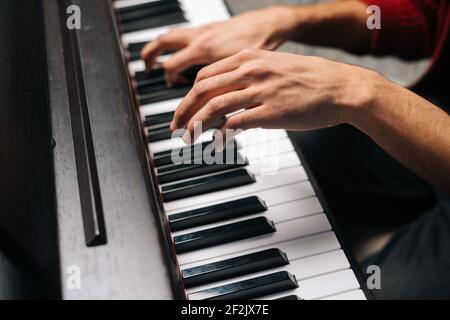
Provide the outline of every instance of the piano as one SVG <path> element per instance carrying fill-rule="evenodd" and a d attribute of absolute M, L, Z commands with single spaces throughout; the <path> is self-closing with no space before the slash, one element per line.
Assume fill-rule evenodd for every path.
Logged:
<path fill-rule="evenodd" d="M 2 175 L 22 181 L 11 185 L 8 179 L 1 180 L 2 208 L 9 209 L 0 215 L 0 252 L 5 262 L 0 264 L 0 274 L 14 274 L 0 294 L 16 297 L 38 297 L 62 299 L 271 299 L 293 300 L 316 299 L 372 299 L 357 263 L 344 242 L 337 225 L 300 150 L 284 130 L 251 129 L 236 136 L 222 152 L 210 153 L 220 157 L 232 156 L 237 161 L 221 164 L 206 163 L 202 157 L 212 144 L 211 131 L 206 131 L 193 146 L 185 146 L 179 137 L 172 137 L 168 125 L 179 102 L 190 89 L 189 85 L 168 88 L 164 81 L 164 70 L 159 67 L 147 73 L 138 53 L 145 44 L 175 26 L 195 26 L 229 18 L 231 12 L 224 0 L 101 0 L 44 0 L 40 1 L 10 0 L 1 3 L 3 31 L 12 30 L 17 37 L 8 39 L 3 61 L 22 64 L 19 74 L 4 73 L 2 81 L 10 81 L 10 92 L 5 109 L 9 116 L 3 130 L 17 138 L 5 145 L 12 151 L 2 161 Z M 70 30 L 66 25 L 69 5 L 77 5 L 81 10 L 81 30 Z M 173 154 L 185 155 L 199 162 L 174 163 Z"/>

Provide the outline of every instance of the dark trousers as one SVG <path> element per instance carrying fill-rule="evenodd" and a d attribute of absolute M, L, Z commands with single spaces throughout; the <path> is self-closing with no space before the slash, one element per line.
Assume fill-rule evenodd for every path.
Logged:
<path fill-rule="evenodd" d="M 309 132 L 294 133 L 294 138 L 300 146 L 332 211 L 340 223 L 355 222 L 359 224 L 401 226 L 395 233 L 387 245 L 378 253 L 361 262 L 364 271 L 368 265 L 379 265 L 381 272 L 381 290 L 373 290 L 377 299 L 417 299 L 450 298 L 450 197 L 441 193 L 419 178 L 391 157 L 363 133 L 349 126 L 344 125 L 333 128 Z"/>

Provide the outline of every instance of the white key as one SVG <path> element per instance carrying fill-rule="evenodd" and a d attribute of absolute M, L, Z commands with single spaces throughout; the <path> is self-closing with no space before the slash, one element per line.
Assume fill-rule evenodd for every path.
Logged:
<path fill-rule="evenodd" d="M 170 150 L 178 148 L 186 147 L 186 144 L 183 142 L 181 138 L 174 138 L 172 139 L 162 140 L 157 142 L 149 143 L 148 146 L 150 153 L 154 154 L 159 152 L 164 151 Z M 207 141 L 212 141 L 212 131 L 210 130 L 205 132 L 200 136 L 196 142 L 197 143 L 201 143 Z"/>
<path fill-rule="evenodd" d="M 300 166 L 300 161 L 296 152 L 289 152 L 289 153 L 279 154 L 265 158 L 265 159 L 250 160 L 248 168 L 253 174 L 258 175 L 264 174 L 267 175 L 271 174 L 276 175 L 280 170 L 288 168 Z M 243 152 L 245 153 L 245 148 L 243 148 Z"/>
<path fill-rule="evenodd" d="M 118 9 L 122 8 L 129 7 L 146 3 L 162 1 L 160 0 L 116 0 L 118 1 L 113 1 L 113 4 L 114 8 Z"/>
<path fill-rule="evenodd" d="M 168 214 L 179 212 L 186 210 L 190 210 L 202 207 L 206 205 L 211 205 L 220 203 L 226 201 L 238 199 L 251 195 L 258 196 L 265 201 L 266 205 L 270 207 L 275 205 L 284 203 L 313 196 L 315 193 L 310 182 L 309 181 L 305 181 L 289 185 L 283 185 L 283 186 L 271 189 L 247 194 L 238 194 L 228 198 L 224 199 L 220 199 L 212 201 L 206 203 L 198 203 L 187 207 L 170 210 L 166 210 Z"/>
<path fill-rule="evenodd" d="M 209 193 L 186 198 L 165 203 L 164 206 L 167 211 L 175 210 L 190 207 L 197 204 L 207 203 L 241 195 L 253 194 L 254 193 L 260 191 L 272 189 L 280 186 L 292 184 L 298 182 L 307 180 L 307 175 L 302 166 L 280 170 L 277 175 L 262 175 L 258 176 L 255 183 L 238 187 Z"/>
<path fill-rule="evenodd" d="M 198 261 L 204 261 L 212 258 L 245 251 L 268 246 L 270 245 L 274 246 L 278 243 L 319 233 L 330 231 L 331 227 L 325 214 L 319 214 L 281 223 L 276 226 L 277 231 L 273 233 L 225 244 L 185 253 L 178 255 L 178 261 L 181 266 Z"/>
<path fill-rule="evenodd" d="M 185 12 L 185 16 L 192 26 L 197 26 L 216 21 L 224 20 L 229 18 L 229 14 L 223 0 L 210 0 L 206 1 L 190 0 L 180 0 L 181 6 Z"/>
<path fill-rule="evenodd" d="M 282 154 L 292 152 L 295 150 L 293 145 L 289 138 L 286 138 L 278 140 L 261 143 L 253 145 L 249 145 L 243 146 L 241 140 L 236 140 L 242 148 L 242 155 L 251 161 L 268 161 L 264 160 L 275 154 Z M 266 167 L 270 165 L 269 163 L 266 163 Z"/>
<path fill-rule="evenodd" d="M 366 298 L 362 290 L 354 290 L 352 291 L 346 292 L 339 294 L 325 297 L 320 300 L 366 300 Z"/>
<path fill-rule="evenodd" d="M 130 75 L 134 77 L 135 73 L 145 71 L 145 65 L 144 61 L 139 59 L 139 60 L 132 61 L 128 63 L 128 69 L 130 73 Z M 156 63 L 163 63 L 169 59 L 172 55 L 170 54 L 165 54 L 167 55 L 163 55 L 159 56 L 156 60 Z"/>
<path fill-rule="evenodd" d="M 263 300 L 271 300 L 283 297 L 289 295 L 296 295 L 303 299 L 309 300 L 312 299 L 316 299 L 352 290 L 359 289 L 359 284 L 351 269 L 347 269 L 304 280 L 298 282 L 299 288 L 267 296 L 260 298 Z"/>
<path fill-rule="evenodd" d="M 259 144 L 282 139 L 287 138 L 287 134 L 285 130 L 279 129 L 263 129 L 257 128 L 255 129 L 247 130 L 235 136 L 235 140 L 239 142 L 242 146 Z"/>
<path fill-rule="evenodd" d="M 296 260 L 290 261 L 290 264 L 285 266 L 263 271 L 258 272 L 243 276 L 236 277 L 229 279 L 215 282 L 191 288 L 187 290 L 189 294 L 220 286 L 245 280 L 269 274 L 280 271 L 286 271 L 295 276 L 298 281 L 327 273 L 349 268 L 349 263 L 343 251 L 341 250 L 337 250 Z"/>
<path fill-rule="evenodd" d="M 168 32 L 172 27 L 193 26 L 198 26 L 215 21 L 224 20 L 229 17 L 228 13 L 224 4 L 221 0 L 215 0 L 201 1 L 190 0 L 186 1 L 181 1 L 181 6 L 188 21 L 187 23 L 183 23 L 137 31 L 126 33 L 122 35 L 122 41 L 124 44 L 148 41 L 153 40 L 160 35 Z"/>
<path fill-rule="evenodd" d="M 265 160 L 272 166 L 270 167 L 266 167 L 266 161 L 255 161 L 244 167 L 256 176 L 268 173 L 266 172 L 275 173 L 279 170 L 300 166 L 300 162 L 295 152 L 291 152 L 286 154 L 276 155 Z M 186 181 L 196 179 L 200 177 L 205 177 L 217 174 L 217 172 L 208 174 L 186 179 L 179 180 L 171 182 L 164 184 L 165 185 L 175 184 L 181 181 Z M 155 172 L 158 173 L 158 168 L 155 168 Z M 222 172 L 229 171 L 226 170 Z"/>
<path fill-rule="evenodd" d="M 251 129 L 242 134 L 235 137 L 235 140 L 242 146 L 250 145 L 255 144 L 261 144 L 273 141 L 287 139 L 285 131 L 281 130 L 267 130 Z M 154 153 L 173 149 L 178 148 L 185 147 L 186 145 L 181 138 L 177 138 L 173 139 L 169 139 L 156 142 L 150 144 L 149 147 L 150 151 Z M 257 146 L 254 153 L 259 156 L 257 157 L 262 157 L 270 155 L 270 147 L 259 148 Z M 197 143 L 200 141 L 207 141 L 212 139 L 205 140 L 201 140 L 202 136 L 207 135 L 212 137 L 212 129 L 203 133 L 196 142 Z M 275 150 L 280 149 L 286 147 L 280 144 L 277 148 L 276 146 L 276 141 L 272 146 Z M 249 151 L 249 156 L 253 153 L 250 149 Z M 149 109 L 152 107 L 146 107 Z"/>
<path fill-rule="evenodd" d="M 312 197 L 282 204 L 271 207 L 266 211 L 259 213 L 236 218 L 191 228 L 171 233 L 173 237 L 183 234 L 194 232 L 236 222 L 254 218 L 260 216 L 264 216 L 276 224 L 286 221 L 293 220 L 302 217 L 323 212 L 322 206 L 316 197 Z"/>
<path fill-rule="evenodd" d="M 272 244 L 254 249 L 250 250 L 245 250 L 237 253 L 233 253 L 205 260 L 198 261 L 183 265 L 182 269 L 190 268 L 227 259 L 233 258 L 244 255 L 272 248 L 277 248 L 286 253 L 289 259 L 293 260 L 334 250 L 340 249 L 341 247 L 333 231 L 327 232 L 305 237 L 299 238 L 276 244 Z"/>
<path fill-rule="evenodd" d="M 143 119 L 144 121 L 146 116 L 155 115 L 168 112 L 172 112 L 176 110 L 176 108 L 180 103 L 182 100 L 182 98 L 175 98 L 177 99 L 172 99 L 158 102 L 141 106 L 139 109 L 142 121 Z"/>
<path fill-rule="evenodd" d="M 180 24 L 175 24 L 167 26 L 163 26 L 150 29 L 140 30 L 122 34 L 121 38 L 122 42 L 125 47 L 129 44 L 134 43 L 151 41 L 157 38 L 157 37 L 170 31 L 171 28 L 178 27 L 182 27 L 189 26 L 189 23 L 178 23 Z"/>

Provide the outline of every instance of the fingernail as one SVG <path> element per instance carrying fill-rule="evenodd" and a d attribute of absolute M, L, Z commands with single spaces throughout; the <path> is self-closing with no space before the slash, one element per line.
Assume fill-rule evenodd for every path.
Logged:
<path fill-rule="evenodd" d="M 214 130 L 213 135 L 213 142 L 214 150 L 217 152 L 221 152 L 223 151 L 225 146 L 222 135 L 217 132 L 221 132 L 217 130 Z"/>
<path fill-rule="evenodd" d="M 172 82 L 167 73 L 166 72 L 165 78 L 167 86 L 170 88 L 173 86 Z"/>
<path fill-rule="evenodd" d="M 189 132 L 190 131 L 186 131 L 183 135 L 182 138 L 183 142 L 188 145 L 192 144 L 191 143 L 191 136 Z"/>

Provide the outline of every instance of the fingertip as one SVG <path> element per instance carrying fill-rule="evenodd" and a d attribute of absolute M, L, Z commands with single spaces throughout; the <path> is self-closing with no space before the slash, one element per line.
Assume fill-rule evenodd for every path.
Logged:
<path fill-rule="evenodd" d="M 182 138 L 183 142 L 187 145 L 190 145 L 192 143 L 191 140 L 191 135 L 189 131 L 187 129 L 186 131 L 183 135 Z"/>
<path fill-rule="evenodd" d="M 170 129 L 171 131 L 175 131 L 177 128 L 176 122 L 173 120 L 172 121 L 170 124 Z"/>

